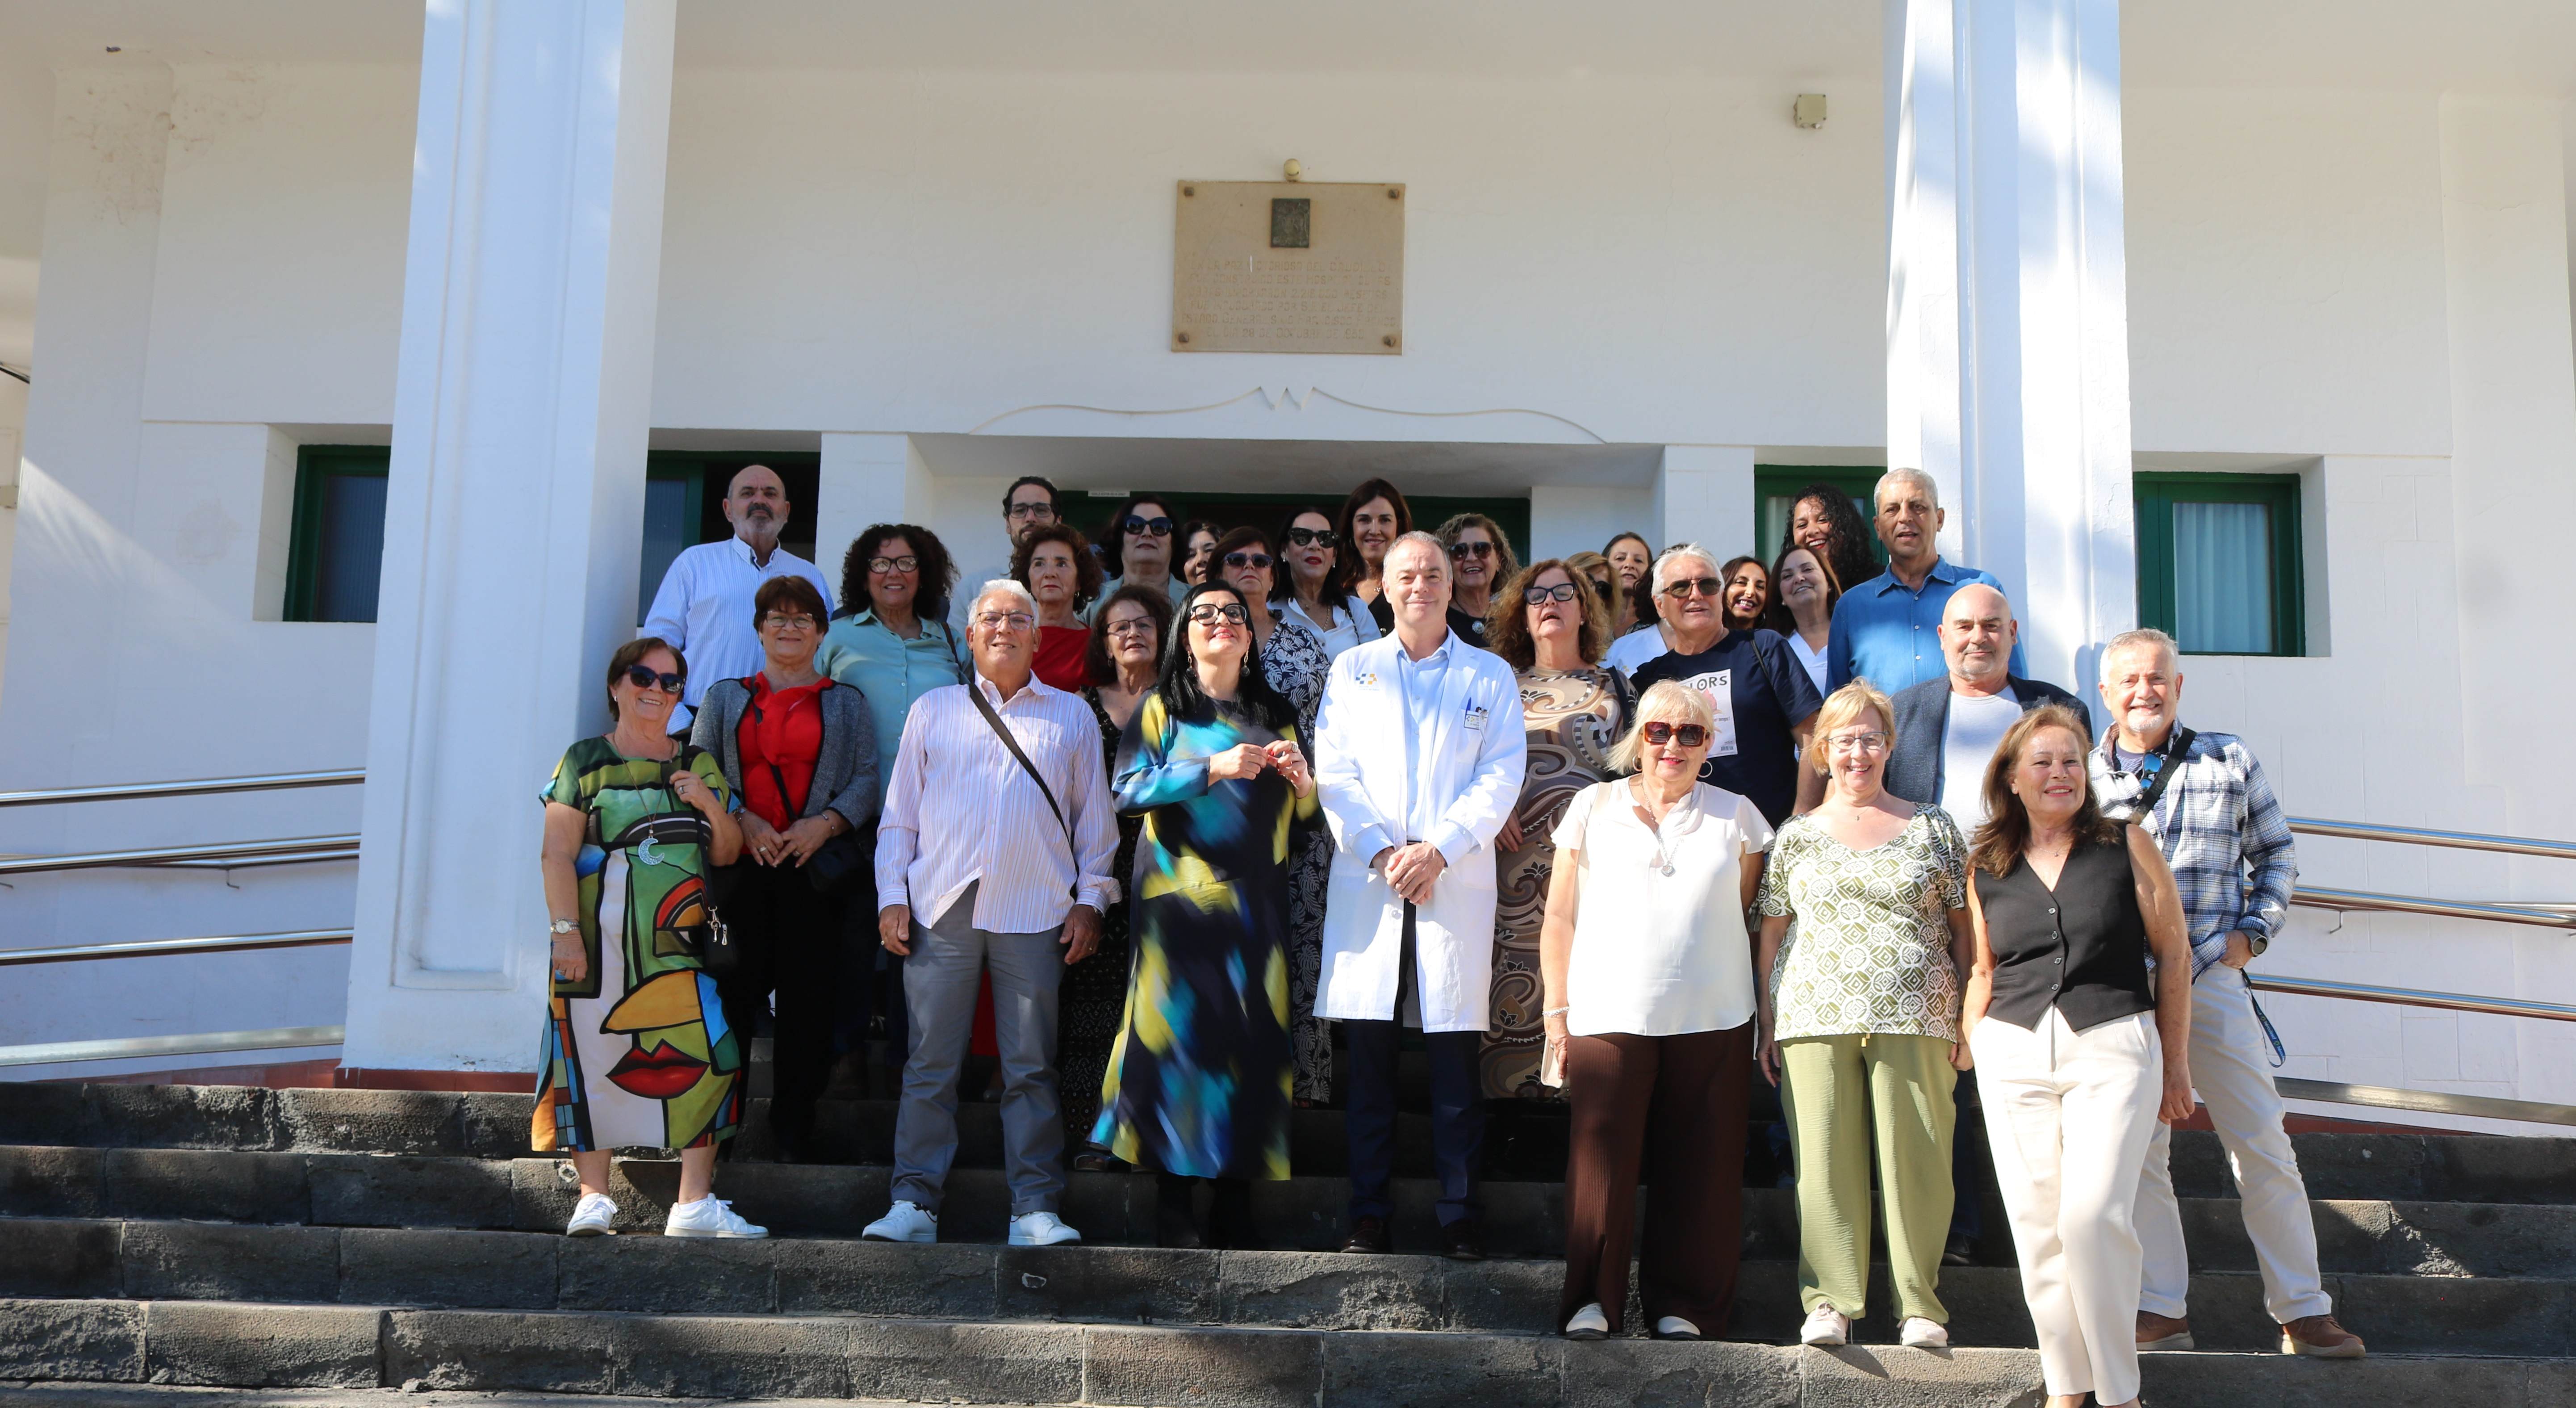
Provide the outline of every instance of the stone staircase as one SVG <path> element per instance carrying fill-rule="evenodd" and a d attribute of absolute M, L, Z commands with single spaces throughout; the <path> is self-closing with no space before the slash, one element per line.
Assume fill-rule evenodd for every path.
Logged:
<path fill-rule="evenodd" d="M 1785 1190 L 1748 1189 L 1746 1261 L 1731 1343 L 1566 1342 L 1551 1334 L 1561 1250 L 1563 1123 L 1540 1113 L 1496 1120 L 1486 1198 L 1494 1261 L 1336 1254 L 1344 1192 L 1339 1114 L 1300 1112 L 1294 1181 L 1255 1188 L 1269 1252 L 1153 1249 L 1153 1180 L 1118 1174 L 1076 1174 L 1064 1210 L 1087 1244 L 1038 1250 L 1001 1246 L 1005 1211 L 994 1106 L 967 1106 L 942 1245 L 900 1246 L 855 1240 L 886 1202 L 890 1104 L 829 1101 L 818 1144 L 841 1163 L 782 1166 L 747 1157 L 721 1166 L 717 1191 L 774 1234 L 764 1243 L 561 1237 L 575 1192 L 564 1163 L 525 1154 L 526 1096 L 174 1086 L 0 1084 L 0 1389 L 72 1404 L 122 1384 L 116 1404 L 197 1397 L 148 1384 L 360 1392 L 385 1388 L 560 1394 L 1163 1405 L 1526 1404 L 2036 1404 L 2029 1326 L 1996 1209 L 1986 1265 L 1945 1271 L 1955 1351 L 1899 1350 L 1883 1307 L 1843 1352 L 1795 1348 L 1794 1219 Z M 2201 1352 L 2151 1356 L 2145 1393 L 2152 1405 L 2413 1403 L 2435 1395 L 2508 1407 L 2576 1404 L 2576 1141 L 2379 1134 L 2300 1135 L 2330 1291 L 2374 1354 L 2358 1364 L 2278 1356 L 2215 1138 L 2185 1133 L 2175 1147 L 2196 1269 L 2191 1302 Z M 656 1231 L 677 1177 L 670 1161 L 617 1161 L 624 1226 Z M 1430 1186 L 1400 1178 L 1397 1246 L 1428 1244 Z M 1399 1173 L 1427 1172 L 1427 1129 L 1411 1118 L 1399 1135 Z"/>

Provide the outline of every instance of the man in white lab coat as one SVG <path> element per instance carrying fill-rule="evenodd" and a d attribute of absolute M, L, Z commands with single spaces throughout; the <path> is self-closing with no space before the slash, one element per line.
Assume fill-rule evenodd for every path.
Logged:
<path fill-rule="evenodd" d="M 1391 634 L 1348 650 L 1333 663 L 1316 725 L 1316 776 L 1336 847 L 1327 899 L 1317 1016 L 1342 1022 L 1350 1062 L 1347 1114 L 1352 1227 L 1345 1251 L 1386 1253 L 1398 1054 L 1404 1026 L 1420 1027 L 1428 1050 L 1442 1251 L 1456 1259 L 1482 1259 L 1485 1250 L 1472 1192 L 1484 1127 L 1477 1066 L 1488 1018 L 1497 888 L 1493 838 L 1520 795 L 1527 747 L 1517 682 L 1506 661 L 1452 634 L 1446 620 L 1451 594 L 1449 556 L 1433 536 L 1415 531 L 1391 544 L 1380 575 L 1396 621 Z"/>

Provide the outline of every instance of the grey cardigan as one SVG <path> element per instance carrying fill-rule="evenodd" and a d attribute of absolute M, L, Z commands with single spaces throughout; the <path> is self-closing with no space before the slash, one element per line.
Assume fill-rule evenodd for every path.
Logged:
<path fill-rule="evenodd" d="M 859 689 L 833 681 L 817 695 L 822 710 L 823 734 L 802 819 L 817 816 L 827 808 L 839 814 L 854 832 L 870 826 L 877 814 L 882 797 L 871 713 Z M 694 716 L 691 744 L 717 756 L 738 801 L 742 795 L 743 775 L 738 740 L 739 725 L 752 696 L 742 679 L 723 679 L 710 686 Z"/>
<path fill-rule="evenodd" d="M 1947 673 L 1899 692 L 1891 702 L 1895 712 L 1894 735 L 1882 785 L 1889 794 L 1920 804 L 1938 804 L 1944 783 L 1944 739 L 1952 689 Z M 2045 682 L 2008 675 L 2008 681 L 2025 713 L 2046 703 L 2064 704 L 2085 716 L 2084 706 L 2073 695 Z"/>

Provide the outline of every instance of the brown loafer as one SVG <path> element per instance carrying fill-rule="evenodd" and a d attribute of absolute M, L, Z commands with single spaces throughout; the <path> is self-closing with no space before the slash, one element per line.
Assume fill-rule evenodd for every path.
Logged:
<path fill-rule="evenodd" d="M 1354 1219 L 1349 1236 L 1342 1248 L 1342 1252 L 1357 1254 L 1388 1254 L 1390 1247 L 1385 1219 L 1373 1216 L 1362 1216 Z"/>
<path fill-rule="evenodd" d="M 2140 1310 L 2136 1319 L 2136 1347 L 2140 1352 L 2192 1350 L 2196 1345 L 2187 1318 L 2168 1317 Z"/>
<path fill-rule="evenodd" d="M 2297 1318 L 2281 1326 L 2281 1353 L 2317 1357 L 2356 1359 L 2365 1357 L 2366 1348 L 2361 1338 L 2341 1326 L 2332 1314 L 2324 1314 Z"/>

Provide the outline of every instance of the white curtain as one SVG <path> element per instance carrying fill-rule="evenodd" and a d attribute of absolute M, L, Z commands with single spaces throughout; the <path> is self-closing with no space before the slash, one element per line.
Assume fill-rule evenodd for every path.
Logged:
<path fill-rule="evenodd" d="M 2173 508 L 2177 636 L 2183 650 L 2198 653 L 2268 653 L 2278 649 L 2274 636 L 2274 585 L 2270 508 L 2261 504 L 2175 502 Z"/>

